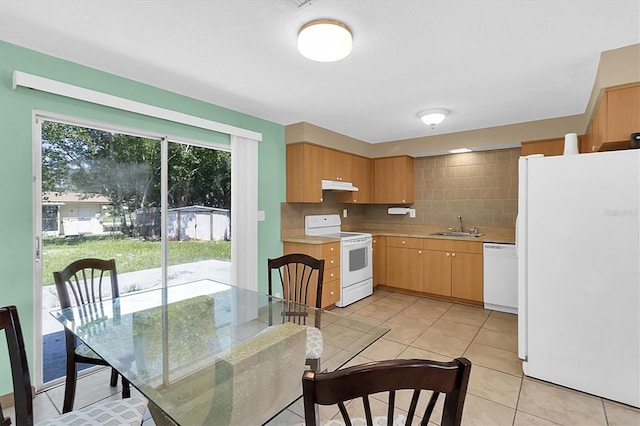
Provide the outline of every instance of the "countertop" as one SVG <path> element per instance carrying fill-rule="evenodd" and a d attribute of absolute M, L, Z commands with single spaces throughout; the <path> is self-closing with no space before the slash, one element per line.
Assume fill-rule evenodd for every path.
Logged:
<path fill-rule="evenodd" d="M 462 237 L 436 236 L 431 234 L 438 232 L 447 231 L 447 229 L 439 226 L 421 225 L 412 225 L 382 226 L 374 224 L 366 225 L 361 226 L 343 227 L 343 231 L 348 232 L 363 232 L 370 233 L 374 236 L 380 236 L 426 238 L 484 242 L 514 244 L 515 242 L 515 230 L 508 228 L 480 228 L 478 232 L 485 235 L 478 237 Z M 310 244 L 324 244 L 334 242 L 340 242 L 339 238 L 318 237 L 306 236 L 303 230 L 296 229 L 292 230 L 283 230 L 281 238 L 283 242 Z"/>

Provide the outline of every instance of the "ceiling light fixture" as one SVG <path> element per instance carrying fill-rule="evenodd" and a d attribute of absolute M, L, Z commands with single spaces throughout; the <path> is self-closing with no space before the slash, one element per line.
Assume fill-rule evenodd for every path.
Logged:
<path fill-rule="evenodd" d="M 301 54 L 309 59 L 320 62 L 333 62 L 344 58 L 349 55 L 352 49 L 352 34 L 347 26 L 337 21 L 323 19 L 309 22 L 302 26 L 298 34 L 298 49 Z"/>
<path fill-rule="evenodd" d="M 456 153 L 465 153 L 470 152 L 473 150 L 469 148 L 457 148 L 459 149 L 455 149 L 449 150 L 449 153 L 455 154 Z"/>
<path fill-rule="evenodd" d="M 428 109 L 418 113 L 418 116 L 424 123 L 433 128 L 437 125 L 443 122 L 447 115 L 448 115 L 449 111 L 445 109 Z"/>

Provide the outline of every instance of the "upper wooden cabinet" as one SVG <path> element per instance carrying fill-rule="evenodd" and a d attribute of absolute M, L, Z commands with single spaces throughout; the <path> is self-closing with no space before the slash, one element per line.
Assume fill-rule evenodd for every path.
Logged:
<path fill-rule="evenodd" d="M 625 85 L 612 87 L 605 89 L 593 115 L 587 134 L 587 147 L 589 152 L 622 149 L 630 148 L 630 133 L 640 132 L 640 83 L 634 83 Z"/>
<path fill-rule="evenodd" d="M 358 187 L 358 191 L 352 192 L 338 192 L 336 195 L 336 201 L 340 203 L 365 204 L 373 202 L 373 160 L 356 155 L 350 155 L 350 173 L 349 180 L 354 186 Z"/>
<path fill-rule="evenodd" d="M 354 192 L 340 191 L 336 193 L 336 202 L 341 203 L 373 203 L 373 160 L 363 157 L 305 142 L 286 144 L 286 196 L 287 202 L 322 202 L 323 198 L 321 180 L 329 180 L 351 182 L 360 189 Z"/>
<path fill-rule="evenodd" d="M 374 203 L 381 204 L 410 204 L 414 202 L 414 159 L 409 156 L 397 156 L 393 157 L 378 158 L 374 159 Z"/>
<path fill-rule="evenodd" d="M 556 138 L 541 140 L 521 142 L 521 155 L 524 156 L 535 154 L 542 154 L 545 156 L 563 155 L 564 151 L 564 137 Z M 585 147 L 586 136 L 582 135 L 578 135 L 578 141 L 579 153 L 588 152 Z"/>
<path fill-rule="evenodd" d="M 323 147 L 321 150 L 320 164 L 321 162 L 321 178 L 327 180 L 351 182 L 351 160 L 352 154 Z"/>
<path fill-rule="evenodd" d="M 321 163 L 322 147 L 316 145 L 305 143 L 296 143 L 286 145 L 286 196 L 287 202 L 322 202 L 323 198 L 321 186 Z"/>
<path fill-rule="evenodd" d="M 605 89 L 597 106 L 592 116 L 590 124 L 586 134 L 578 137 L 579 153 L 625 149 L 630 148 L 630 134 L 640 131 L 640 82 L 626 85 L 612 87 Z M 546 156 L 562 155 L 564 151 L 564 137 L 557 138 L 522 142 L 521 147 L 521 155 L 542 154 Z"/>

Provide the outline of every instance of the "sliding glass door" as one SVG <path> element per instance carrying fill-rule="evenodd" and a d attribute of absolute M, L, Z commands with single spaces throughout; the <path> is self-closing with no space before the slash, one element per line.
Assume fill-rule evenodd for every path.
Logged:
<path fill-rule="evenodd" d="M 168 281 L 169 285 L 203 279 L 210 279 L 230 283 L 231 275 L 230 263 L 231 251 L 231 156 L 229 152 L 184 143 L 168 142 L 168 180 L 167 199 Z"/>
<path fill-rule="evenodd" d="M 35 349 L 42 368 L 35 373 L 36 386 L 59 383 L 64 375 L 64 338 L 62 329 L 47 312 L 59 305 L 52 274 L 77 259 L 91 257 L 116 260 L 121 294 L 207 278 L 229 283 L 231 274 L 230 211 L 231 170 L 230 151 L 209 148 L 205 143 L 173 141 L 160 137 L 44 119 L 38 122 L 41 131 L 39 158 L 41 165 L 40 187 L 36 199 L 36 234 L 41 246 L 36 262 L 42 290 L 41 308 L 42 347 Z M 163 249 L 167 259 L 163 263 Z"/>

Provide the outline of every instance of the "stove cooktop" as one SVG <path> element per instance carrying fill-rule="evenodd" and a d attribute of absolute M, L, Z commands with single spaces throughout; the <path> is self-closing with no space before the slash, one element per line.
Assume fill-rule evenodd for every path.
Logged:
<path fill-rule="evenodd" d="M 371 237 L 371 234 L 366 233 L 348 232 L 341 232 L 337 233 L 333 233 L 318 235 L 316 236 L 330 237 L 344 239 L 351 239 L 362 238 Z"/>

